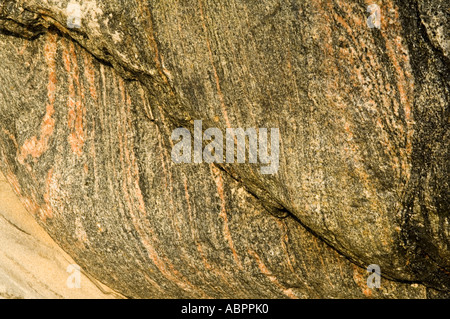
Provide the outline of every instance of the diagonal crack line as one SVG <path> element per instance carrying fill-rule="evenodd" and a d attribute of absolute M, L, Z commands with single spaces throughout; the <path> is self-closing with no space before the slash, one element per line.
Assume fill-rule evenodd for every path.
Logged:
<path fill-rule="evenodd" d="M 26 234 L 27 235 L 32 236 L 32 235 L 24 230 L 8 219 L 4 216 L 0 214 L 0 217 L 13 227 L 21 232 Z"/>
<path fill-rule="evenodd" d="M 322 242 L 335 251 L 341 256 L 351 263 L 360 268 L 366 270 L 367 266 L 353 257 L 345 253 L 338 248 L 325 238 L 321 236 L 316 232 L 307 226 L 296 216 L 290 211 L 286 208 L 284 208 L 287 213 L 287 216 L 282 218 L 291 218 L 310 234 L 315 237 Z M 254 197 L 260 202 L 263 200 L 260 197 L 249 189 L 244 182 L 229 172 L 220 165 L 216 165 L 217 169 L 218 168 L 234 180 L 245 187 L 246 191 Z M 398 279 L 387 274 L 384 271 L 381 275 L 381 277 L 393 282 L 405 284 L 419 284 L 424 286 L 430 289 L 438 289 L 428 287 L 424 285 L 421 281 L 404 280 Z M 342 246 L 337 239 L 333 235 L 338 245 Z M 324 225 L 328 230 L 328 228 L 324 219 Z M 268 209 L 263 205 L 264 209 Z M 268 210 L 267 212 L 273 216 Z"/>

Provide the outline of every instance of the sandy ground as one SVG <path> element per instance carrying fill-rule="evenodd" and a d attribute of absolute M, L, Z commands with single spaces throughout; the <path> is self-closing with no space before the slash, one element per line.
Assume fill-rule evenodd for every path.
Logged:
<path fill-rule="evenodd" d="M 37 223 L 25 209 L 3 175 L 0 172 L 0 298 L 67 298 L 71 299 L 86 298 L 114 298 L 121 297 L 96 281 L 87 277 L 84 272 L 80 272 L 80 288 L 73 287 L 76 282 L 73 270 L 69 273 L 67 268 L 75 263 L 51 238 Z"/>

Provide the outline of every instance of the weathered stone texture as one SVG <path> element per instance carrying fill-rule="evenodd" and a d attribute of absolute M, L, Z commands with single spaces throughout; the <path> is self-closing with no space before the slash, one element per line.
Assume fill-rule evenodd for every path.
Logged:
<path fill-rule="evenodd" d="M 129 297 L 442 297 L 450 292 L 449 222 L 449 114 L 448 5 L 443 1 L 381 1 L 382 29 L 371 29 L 366 25 L 368 1 L 188 1 L 81 1 L 83 15 L 81 29 L 67 29 L 66 1 L 0 1 L 0 28 L 6 31 L 0 38 L 0 136 L 1 168 L 20 193 L 26 205 L 52 237 L 93 276 Z M 170 158 L 172 129 L 181 126 L 191 128 L 195 119 L 202 119 L 204 127 L 278 127 L 281 134 L 280 170 L 274 175 L 262 175 L 257 164 L 206 165 L 174 164 Z M 368 264 L 380 264 L 384 276 L 382 290 L 369 290 L 365 284 Z"/>

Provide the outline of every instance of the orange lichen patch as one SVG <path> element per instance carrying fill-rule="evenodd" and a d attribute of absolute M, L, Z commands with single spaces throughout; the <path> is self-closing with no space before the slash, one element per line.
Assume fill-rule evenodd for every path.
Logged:
<path fill-rule="evenodd" d="M 40 138 L 34 136 L 25 141 L 19 153 L 18 158 L 19 163 L 24 164 L 26 159 L 30 154 L 34 159 L 38 158 L 48 149 L 48 145 L 50 138 L 53 133 L 55 125 L 55 121 L 52 117 L 54 113 L 54 106 L 56 91 L 57 76 L 56 73 L 56 63 L 55 59 L 57 50 L 57 34 L 47 33 L 47 41 L 44 48 L 46 61 L 49 73 L 47 89 L 48 102 L 46 108 L 46 112 L 41 125 Z"/>
<path fill-rule="evenodd" d="M 76 52 L 75 51 L 75 46 L 73 42 L 69 42 L 69 49 L 65 46 L 63 50 L 63 59 L 66 70 L 68 74 L 68 88 L 69 92 L 68 105 L 68 125 L 70 132 L 69 131 L 68 141 L 72 150 L 76 155 L 81 156 L 83 152 L 83 148 L 85 140 L 85 137 L 83 125 L 83 118 L 86 112 L 86 110 L 82 102 L 84 96 L 82 86 L 79 80 L 79 71 Z M 74 89 L 76 84 L 76 90 Z"/>
<path fill-rule="evenodd" d="M 250 249 L 248 249 L 248 253 L 255 259 L 262 274 L 266 276 L 273 284 L 281 290 L 283 294 L 290 298 L 294 299 L 298 299 L 298 297 L 294 292 L 292 288 L 287 288 L 283 286 L 266 266 L 258 255 L 257 253 Z"/>
<path fill-rule="evenodd" d="M 356 284 L 361 288 L 362 292 L 366 297 L 370 297 L 372 296 L 372 292 L 370 288 L 367 285 L 367 281 L 364 277 L 364 276 L 361 272 L 362 270 L 358 267 L 357 266 L 352 264 L 353 272 L 353 279 Z"/>
<path fill-rule="evenodd" d="M 221 211 L 219 215 L 223 220 L 223 234 L 228 243 L 232 253 L 235 261 L 239 268 L 241 269 L 243 268 L 234 245 L 230 230 L 229 231 L 228 219 L 226 211 L 226 202 L 225 198 L 224 185 L 220 170 L 212 164 L 210 166 L 213 177 L 216 184 L 217 189 L 221 202 Z"/>

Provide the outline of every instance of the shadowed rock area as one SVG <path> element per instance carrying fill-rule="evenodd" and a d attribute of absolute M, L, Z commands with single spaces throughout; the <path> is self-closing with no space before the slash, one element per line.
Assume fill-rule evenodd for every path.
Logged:
<path fill-rule="evenodd" d="M 37 0 L 15 1 L 0 0 L 0 168 L 27 208 L 49 235 L 91 276 L 125 296 L 135 298 L 446 298 L 450 294 L 449 111 L 450 70 L 448 25 L 450 5 L 445 1 L 378 1 L 381 11 L 381 28 L 370 28 L 367 23 L 371 1 L 204 1 L 111 1 L 101 0 L 69 1 L 80 5 L 80 26 L 69 26 L 68 1 Z M 194 120 L 203 120 L 203 128 L 280 128 L 280 165 L 276 174 L 264 175 L 256 164 L 175 164 L 171 158 L 173 130 L 183 126 L 193 131 Z M 378 264 L 383 275 L 381 289 L 367 288 L 367 265 Z"/>

